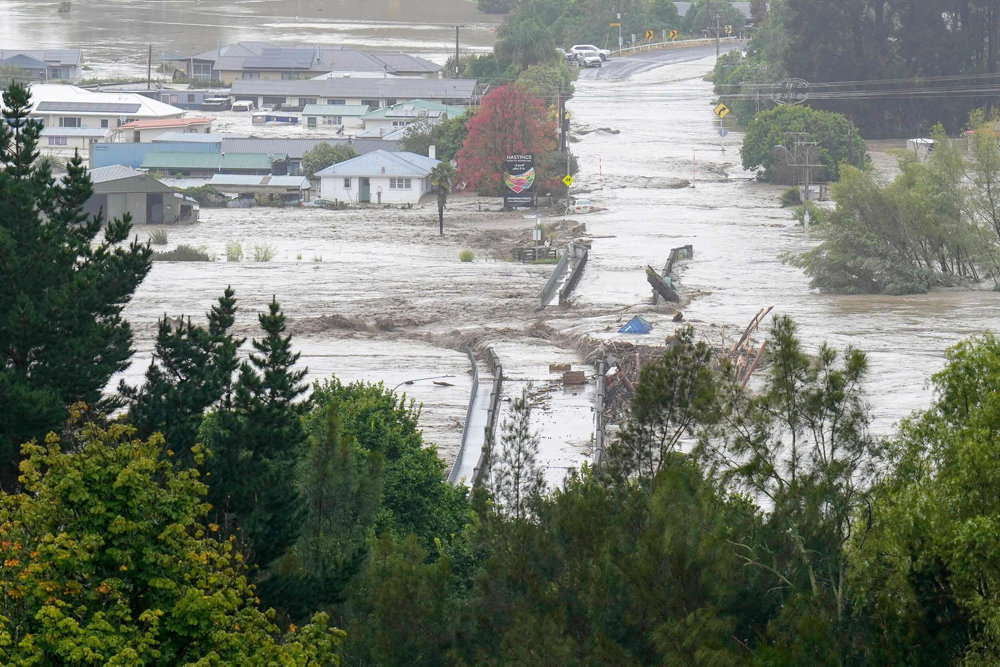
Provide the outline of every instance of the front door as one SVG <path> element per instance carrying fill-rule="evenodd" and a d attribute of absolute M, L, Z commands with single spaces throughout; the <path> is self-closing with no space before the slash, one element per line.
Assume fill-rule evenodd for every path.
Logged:
<path fill-rule="evenodd" d="M 370 203 L 370 179 L 366 177 L 360 177 L 360 196 L 359 201 L 362 203 Z"/>

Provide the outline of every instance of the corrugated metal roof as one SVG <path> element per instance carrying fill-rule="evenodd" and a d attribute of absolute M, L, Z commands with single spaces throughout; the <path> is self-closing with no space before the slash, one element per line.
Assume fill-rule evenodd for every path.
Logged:
<path fill-rule="evenodd" d="M 237 99 L 242 95 L 254 96 L 275 95 L 301 97 L 356 98 L 378 99 L 385 98 L 422 99 L 471 99 L 474 95 L 477 81 L 473 79 L 380 78 L 376 79 L 352 78 L 332 78 L 319 80 L 287 80 L 275 81 L 248 79 L 234 80 L 230 95 Z"/>
<path fill-rule="evenodd" d="M 7 60 L 15 55 L 22 54 L 32 59 L 43 62 L 49 65 L 60 66 L 77 66 L 81 64 L 83 60 L 82 51 L 78 49 L 48 49 L 40 50 L 0 49 L 0 61 Z"/>
<path fill-rule="evenodd" d="M 215 169 L 220 171 L 228 169 L 254 169 L 259 170 L 270 169 L 273 161 L 283 159 L 287 156 L 276 154 L 272 155 L 256 153 L 196 153 L 174 152 L 148 152 L 142 159 L 141 167 L 145 169 Z"/>
<path fill-rule="evenodd" d="M 303 107 L 302 116 L 308 116 L 312 115 L 321 116 L 361 116 L 369 112 L 369 107 L 366 105 L 351 105 L 321 104 L 308 104 Z"/>
<path fill-rule="evenodd" d="M 231 152 L 250 153 L 279 153 L 287 155 L 290 159 L 300 159 L 305 153 L 321 143 L 338 144 L 344 144 L 349 143 L 349 139 L 343 137 L 325 138 L 300 138 L 284 139 L 280 138 L 266 139 L 253 137 L 244 139 L 225 137 L 222 143 L 222 152 L 227 153 Z"/>
<path fill-rule="evenodd" d="M 225 135 L 217 133 L 199 133 L 177 132 L 167 132 L 151 139 L 155 143 L 171 142 L 188 143 L 221 144 Z"/>
<path fill-rule="evenodd" d="M 140 176 L 144 173 L 123 165 L 112 165 L 110 166 L 102 167 L 89 170 L 90 177 L 93 184 L 96 184 L 138 176 Z"/>
<path fill-rule="evenodd" d="M 300 189 L 310 189 L 310 183 L 308 179 L 302 176 L 273 175 L 269 177 L 267 185 L 281 187 L 296 187 Z"/>
<path fill-rule="evenodd" d="M 316 173 L 317 176 L 358 176 L 367 177 L 378 176 L 401 177 L 426 177 L 433 167 L 439 164 L 438 160 L 414 153 L 406 152 L 391 152 L 379 150 L 330 166 Z"/>
<path fill-rule="evenodd" d="M 465 107 L 443 104 L 436 102 L 420 99 L 413 99 L 390 106 L 373 110 L 364 116 L 365 119 L 398 118 L 412 118 L 429 117 L 436 118 L 444 114 L 453 117 L 461 116 L 466 111 Z"/>
<path fill-rule="evenodd" d="M 358 131 L 355 135 L 356 139 L 381 140 L 391 142 L 398 142 L 409 132 L 409 127 L 388 128 L 383 126 Z"/>
<path fill-rule="evenodd" d="M 402 53 L 372 53 L 371 56 L 385 64 L 390 72 L 433 73 L 443 70 L 443 66 L 426 59 Z"/>
<path fill-rule="evenodd" d="M 242 186 L 254 186 L 261 185 L 265 176 L 261 175 L 222 174 L 214 174 L 208 183 L 213 186 L 229 186 L 233 185 Z"/>
<path fill-rule="evenodd" d="M 141 104 L 117 103 L 87 102 L 55 101 L 40 101 L 36 107 L 36 111 L 93 113 L 118 114 L 132 114 L 138 112 L 141 107 Z"/>

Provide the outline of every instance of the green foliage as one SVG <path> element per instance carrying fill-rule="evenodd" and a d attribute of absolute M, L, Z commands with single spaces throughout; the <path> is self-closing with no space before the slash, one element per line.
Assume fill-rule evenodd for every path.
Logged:
<path fill-rule="evenodd" d="M 827 214 L 826 210 L 821 208 L 812 201 L 806 201 L 794 209 L 793 216 L 800 224 L 804 224 L 805 220 L 805 215 L 808 210 L 811 225 L 818 225 L 823 223 Z"/>
<path fill-rule="evenodd" d="M 400 150 L 427 155 L 431 145 L 435 146 L 437 159 L 447 162 L 455 159 L 467 135 L 467 123 L 475 111 L 470 108 L 463 115 L 453 118 L 449 118 L 438 124 L 429 127 L 420 122 L 412 124 L 407 128 L 407 132 L 400 141 Z"/>
<path fill-rule="evenodd" d="M 236 301 L 233 289 L 227 288 L 218 302 L 207 315 L 208 328 L 193 323 L 182 316 L 174 323 L 165 316 L 160 320 L 153 358 L 146 372 L 144 384 L 134 388 L 122 381 L 118 389 L 129 405 L 129 419 L 136 427 L 141 436 L 148 437 L 157 431 L 163 434 L 169 446 L 178 453 L 183 461 L 189 461 L 198 438 L 198 433 L 204 412 L 221 399 L 231 395 L 233 374 L 237 367 L 237 350 L 243 341 L 232 336 L 228 331 L 235 321 Z"/>
<path fill-rule="evenodd" d="M 197 201 L 200 206 L 207 207 L 215 207 L 224 205 L 226 200 L 225 196 L 213 187 L 209 185 L 202 185 L 179 190 L 180 193 Z"/>
<path fill-rule="evenodd" d="M 756 115 L 748 125 L 741 150 L 742 164 L 745 169 L 763 168 L 762 179 L 773 182 L 779 179 L 779 167 L 785 174 L 784 183 L 789 178 L 800 179 L 799 168 L 789 167 L 785 152 L 774 148 L 788 144 L 785 149 L 792 153 L 792 147 L 786 133 L 799 132 L 808 134 L 808 140 L 816 142 L 814 158 L 824 169 L 813 169 L 812 177 L 814 181 L 826 178 L 837 180 L 841 163 L 864 169 L 869 163 L 865 143 L 849 120 L 839 114 L 814 110 L 804 106 L 784 105 Z M 804 160 L 806 156 L 804 150 L 800 157 Z"/>
<path fill-rule="evenodd" d="M 573 96 L 573 82 L 576 78 L 578 72 L 576 68 L 571 69 L 565 60 L 559 60 L 549 64 L 532 65 L 518 75 L 515 84 L 533 96 L 554 105 L 559 98 L 566 100 Z"/>
<path fill-rule="evenodd" d="M 358 156 L 351 146 L 345 143 L 339 143 L 332 145 L 323 141 L 302 155 L 301 168 L 303 174 L 308 178 L 313 178 L 316 173 L 329 166 Z"/>
<path fill-rule="evenodd" d="M 149 241 L 151 245 L 166 245 L 168 242 L 168 234 L 166 230 L 162 229 L 158 229 L 149 234 Z"/>
<path fill-rule="evenodd" d="M 262 244 L 255 244 L 253 248 L 253 262 L 270 262 L 276 255 L 276 251 L 270 244 L 264 243 Z"/>
<path fill-rule="evenodd" d="M 237 240 L 228 240 L 226 246 L 226 257 L 228 262 L 237 262 L 242 260 L 244 255 L 242 244 Z"/>
<path fill-rule="evenodd" d="M 488 14 L 505 14 L 510 11 L 514 7 L 515 1 L 513 0 L 477 0 L 477 6 L 480 12 Z"/>
<path fill-rule="evenodd" d="M 801 196 L 801 189 L 797 186 L 792 186 L 783 191 L 780 197 L 781 206 L 784 207 L 801 204 L 802 201 Z"/>
<path fill-rule="evenodd" d="M 328 627 L 326 615 L 315 615 L 312 625 L 283 635 L 257 604 L 234 542 L 215 539 L 216 526 L 203 522 L 209 506 L 202 500 L 206 489 L 194 469 L 176 469 L 161 436 L 139 441 L 130 427 L 116 423 L 106 430 L 87 424 L 72 427 L 66 447 L 53 433 L 43 445 L 25 445 L 22 479 L 25 493 L 0 495 L 0 619 L 0 660 L 5 664 L 340 664 L 336 649 L 344 634 Z"/>
<path fill-rule="evenodd" d="M 54 183 L 46 162 L 35 163 L 41 122 L 27 119 L 31 101 L 26 87 L 13 84 L 3 93 L 3 119 L 0 123 L 0 319 L 0 459 L 0 484 L 12 489 L 20 444 L 60 429 L 69 405 L 82 401 L 101 410 L 115 405 L 101 396 L 111 377 L 129 367 L 132 331 L 121 312 L 150 269 L 151 249 L 136 239 L 128 240 L 131 228 L 129 217 L 107 221 L 83 214 L 83 206 L 92 194 L 92 185 L 79 157 L 70 160 L 65 178 Z"/>
<path fill-rule="evenodd" d="M 709 30 L 709 35 L 714 37 L 716 25 L 723 29 L 727 26 L 733 26 L 735 32 L 744 25 L 744 15 L 727 0 L 696 0 L 687 12 L 680 25 L 681 29 L 685 34 L 698 35 L 705 30 Z"/>
<path fill-rule="evenodd" d="M 184 244 L 180 244 L 175 249 L 168 251 L 154 252 L 152 256 L 152 261 L 174 261 L 207 262 L 214 261 L 214 256 L 210 254 L 206 248 L 202 246 L 196 247 Z"/>
<path fill-rule="evenodd" d="M 448 162 L 442 161 L 433 167 L 428 175 L 428 179 L 431 185 L 436 189 L 439 219 L 439 233 L 443 235 L 443 217 L 448 195 L 452 188 L 456 185 L 458 177 L 456 169 Z"/>
<path fill-rule="evenodd" d="M 471 262 L 475 259 L 475 254 L 472 250 L 466 249 L 461 251 L 459 255 L 460 261 L 465 262 Z"/>
<path fill-rule="evenodd" d="M 499 442 L 489 442 L 489 476 L 486 484 L 492 498 L 494 510 L 516 521 L 527 519 L 532 513 L 532 509 L 540 500 L 545 488 L 543 471 L 537 460 L 540 438 L 531 428 L 531 401 L 530 384 L 522 390 L 522 394 L 512 400 L 509 417 L 501 423 Z"/>

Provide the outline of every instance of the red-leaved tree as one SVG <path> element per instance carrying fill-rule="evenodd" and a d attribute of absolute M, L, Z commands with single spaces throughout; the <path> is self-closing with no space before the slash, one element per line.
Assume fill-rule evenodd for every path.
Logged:
<path fill-rule="evenodd" d="M 499 192 L 502 185 L 502 173 L 505 155 L 530 153 L 535 154 L 536 186 L 542 191 L 554 190 L 563 174 L 544 166 L 559 162 L 550 158 L 556 150 L 557 126 L 548 116 L 544 103 L 515 85 L 508 85 L 496 89 L 483 98 L 480 110 L 468 121 L 468 135 L 457 157 L 459 180 L 480 192 L 495 194 Z"/>

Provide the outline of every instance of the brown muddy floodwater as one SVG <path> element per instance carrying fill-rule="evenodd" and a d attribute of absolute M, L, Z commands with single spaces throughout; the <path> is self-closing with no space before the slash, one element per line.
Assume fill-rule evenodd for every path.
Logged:
<path fill-rule="evenodd" d="M 58 14 L 59 0 L 0 0 L 0 48 L 82 48 L 88 77 L 103 76 L 128 77 L 145 76 L 148 47 L 152 45 L 154 69 L 163 54 L 193 54 L 238 41 L 268 41 L 279 45 L 318 44 L 384 51 L 403 51 L 442 63 L 455 49 L 455 25 L 460 25 L 460 51 L 486 51 L 493 45 L 496 17 L 479 13 L 473 0 L 439 0 L 415 2 L 397 0 L 73 0 L 69 14 Z"/>

